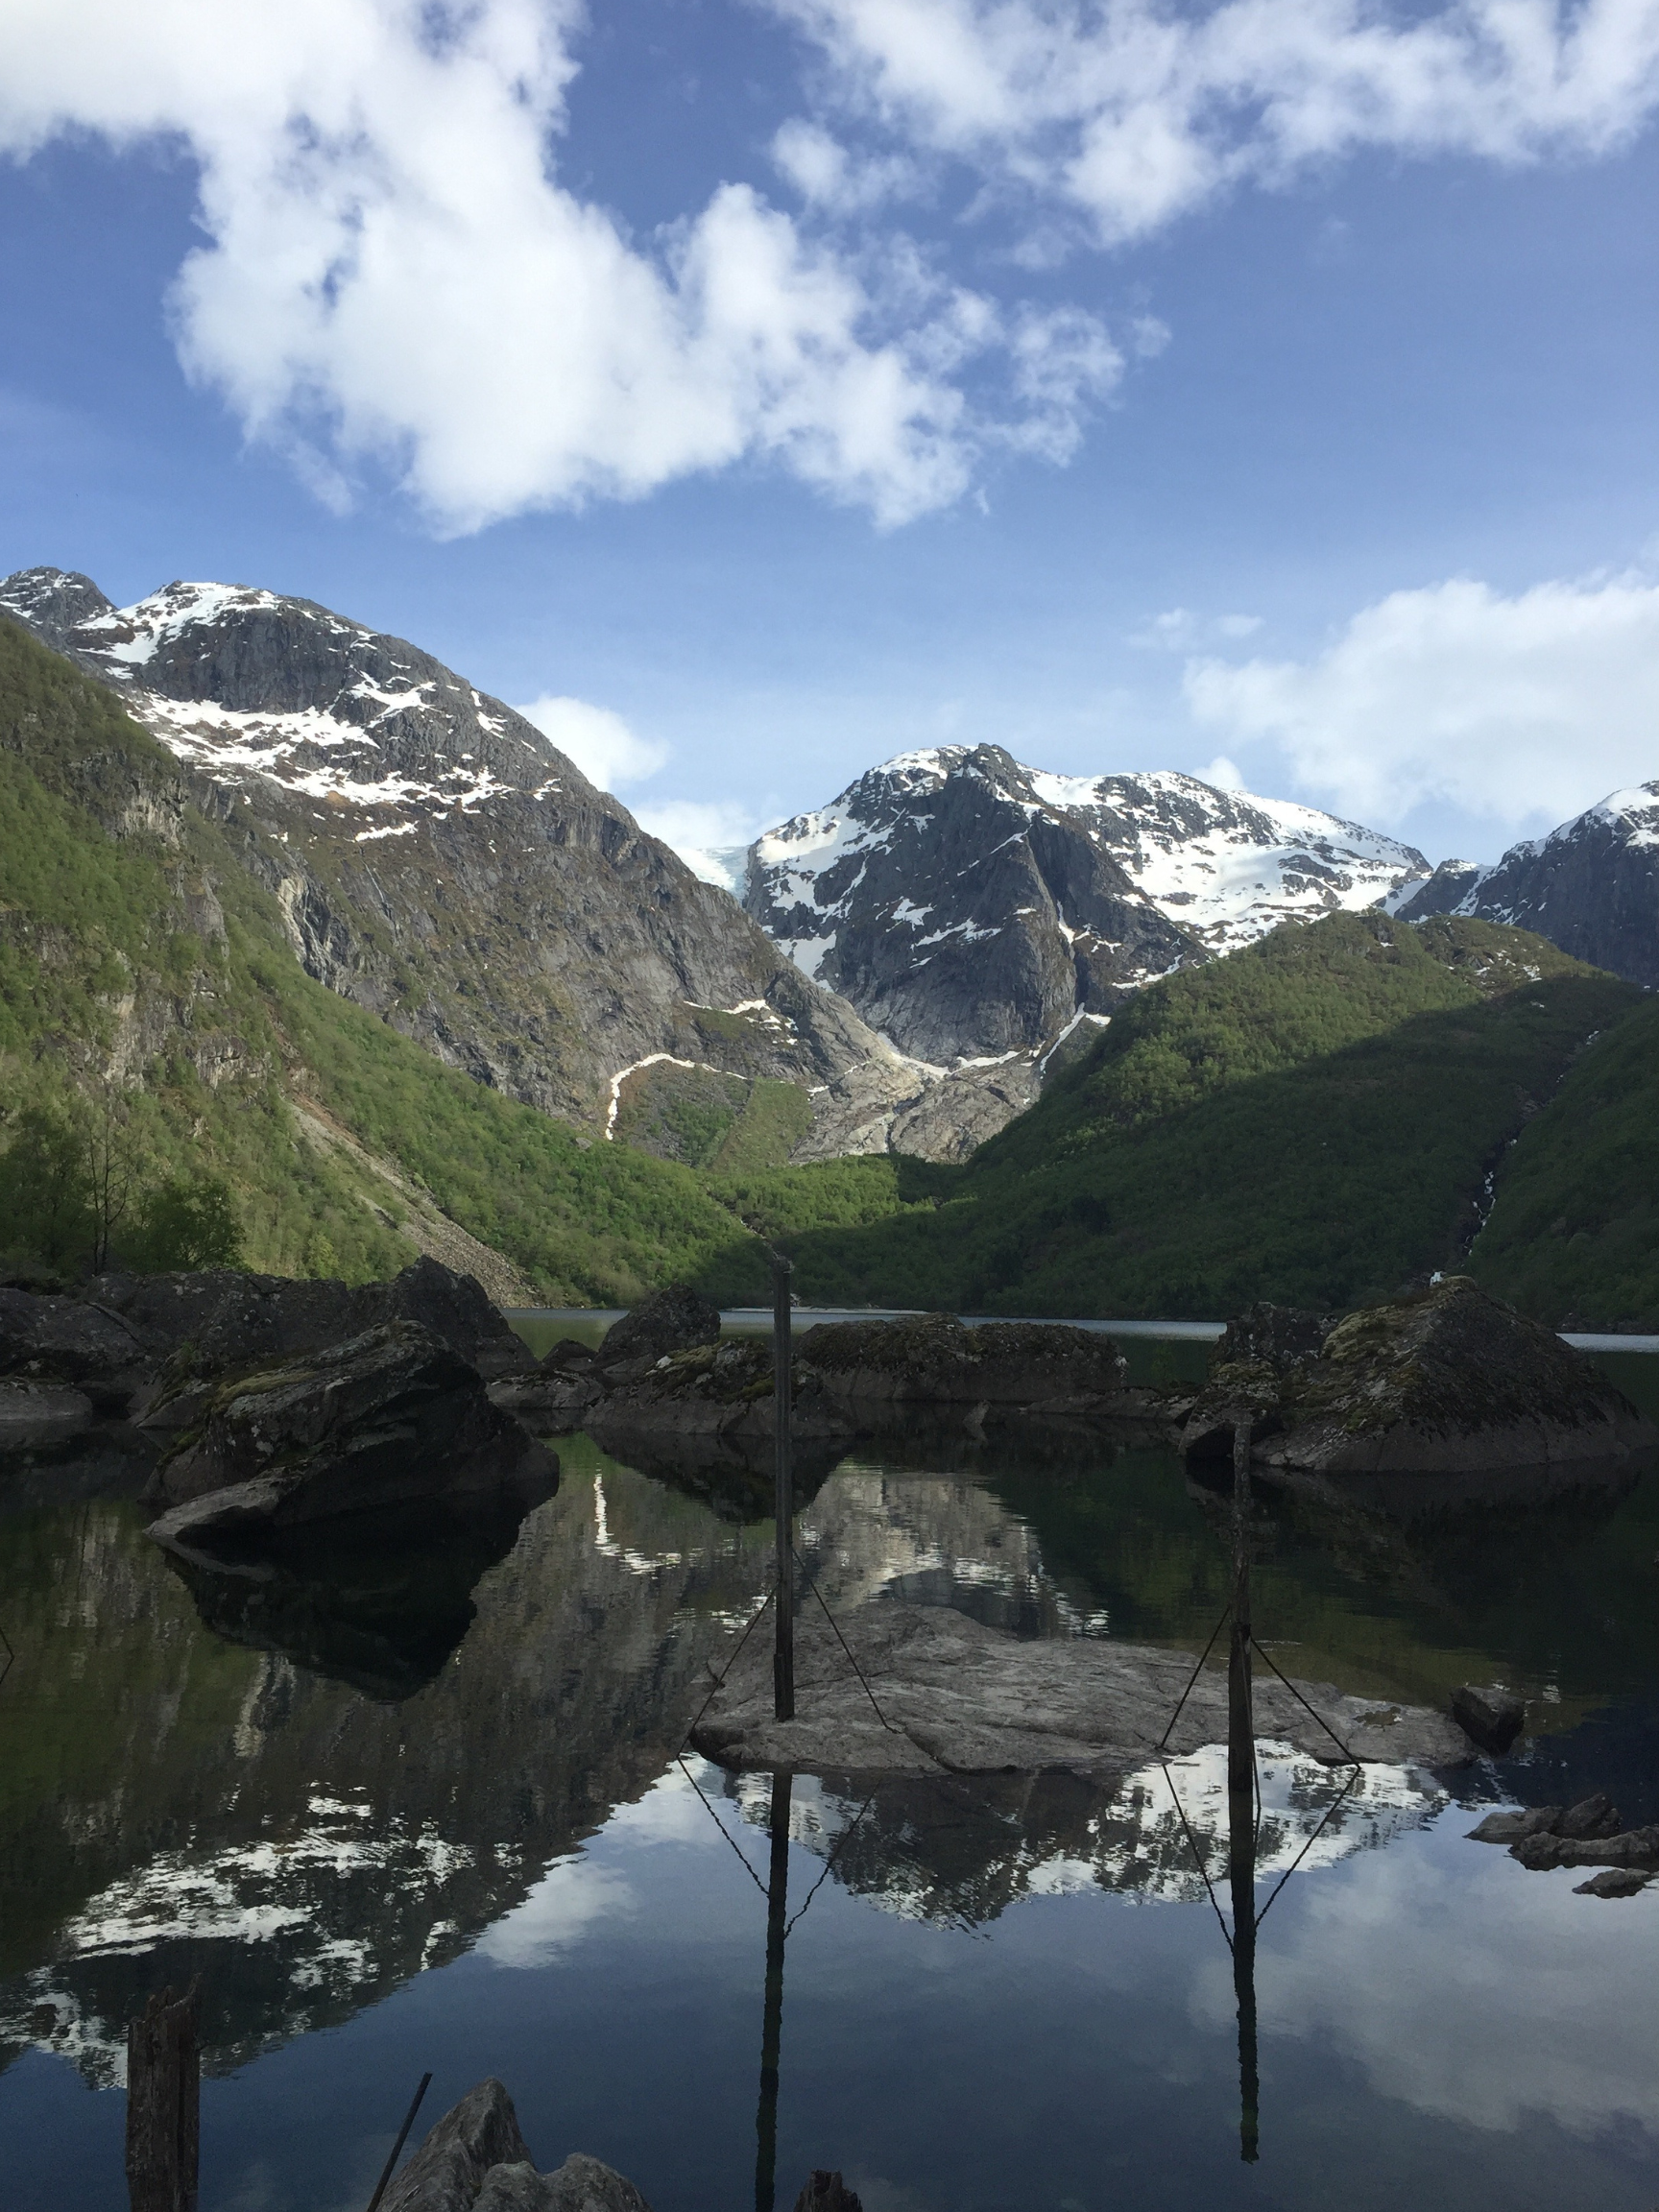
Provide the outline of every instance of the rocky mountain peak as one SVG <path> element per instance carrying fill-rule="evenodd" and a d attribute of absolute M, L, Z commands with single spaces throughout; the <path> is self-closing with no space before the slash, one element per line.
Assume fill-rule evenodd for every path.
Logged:
<path fill-rule="evenodd" d="M 1540 839 L 1519 842 L 1488 868 L 1457 860 L 1442 863 L 1427 882 L 1400 897 L 1396 910 L 1407 921 L 1446 912 L 1525 927 L 1545 936 L 1568 953 L 1650 988 L 1659 987 L 1659 780 L 1616 791 Z"/>
<path fill-rule="evenodd" d="M 1416 850 L 1315 809 L 1220 789 L 1178 772 L 1066 777 L 1031 768 L 996 745 L 936 747 L 899 756 L 861 776 L 827 806 L 779 825 L 750 848 L 744 894 L 747 908 L 803 969 L 838 991 L 906 1050 L 935 1061 L 1046 1054 L 1082 1022 L 1105 1020 L 1124 994 L 1177 967 L 1251 941 L 1283 921 L 1369 905 L 1430 874 Z"/>

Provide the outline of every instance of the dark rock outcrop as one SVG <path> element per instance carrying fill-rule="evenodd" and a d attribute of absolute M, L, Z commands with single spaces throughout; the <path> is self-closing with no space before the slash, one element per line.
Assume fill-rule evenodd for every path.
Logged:
<path fill-rule="evenodd" d="M 245 1541 L 337 1516 L 544 1485 L 548 1455 L 507 1415 L 493 1406 L 475 1370 L 430 1333 L 410 1321 L 382 1324 L 340 1345 L 224 1384 L 208 1402 L 200 1425 L 157 1468 L 148 1495 L 172 1506 L 151 1530 L 159 1542 L 186 1550 Z"/>
<path fill-rule="evenodd" d="M 1591 1362 L 1551 1332 L 1490 1297 L 1467 1277 L 1449 1277 L 1417 1292 L 1350 1314 L 1331 1331 L 1317 1358 L 1277 1367 L 1260 1359 L 1219 1363 L 1192 1408 L 1182 1437 L 1189 1463 L 1231 1456 L 1237 1422 L 1250 1416 L 1258 1464 L 1288 1474 L 1456 1473 L 1509 1468 L 1592 1466 L 1621 1459 L 1659 1440 L 1655 1430 Z"/>
<path fill-rule="evenodd" d="M 605 1382 L 593 1348 L 574 1338 L 565 1338 L 553 1345 L 533 1371 L 491 1382 L 490 1392 L 493 1402 L 523 1422 L 536 1433 L 560 1433 L 581 1427 L 586 1413 L 603 1398 Z"/>
<path fill-rule="evenodd" d="M 0 1375 L 32 1384 L 66 1384 L 82 1390 L 99 1411 L 124 1412 L 148 1369 L 147 1348 L 139 1332 L 99 1301 L 5 1288 L 0 1289 Z"/>
<path fill-rule="evenodd" d="M 1450 1702 L 1453 1718 L 1480 1748 L 1501 1757 L 1508 1751 L 1525 1725 L 1526 1712 L 1524 1700 L 1498 1686 L 1462 1685 L 1452 1692 Z"/>
<path fill-rule="evenodd" d="M 611 1371 L 612 1385 L 583 1424 L 605 1449 L 624 1450 L 622 1440 L 662 1431 L 681 1438 L 761 1439 L 775 1434 L 774 1355 L 770 1337 L 758 1334 L 735 1336 Z M 850 1438 L 859 1426 L 840 1396 L 807 1361 L 805 1349 L 813 1333 L 808 1333 L 792 1363 L 793 1401 L 791 1433 L 801 1439 Z"/>
<path fill-rule="evenodd" d="M 952 1315 L 935 1314 L 898 1320 L 820 1324 L 799 1339 L 801 1359 L 830 1392 L 853 1405 L 976 1405 L 1059 1412 L 1101 1409 L 1121 1399 L 1128 1369 L 1115 1343 L 1101 1334 L 1061 1324 L 996 1322 L 968 1327 Z"/>
<path fill-rule="evenodd" d="M 1261 1362 L 1278 1370 L 1318 1358 L 1326 1337 L 1338 1317 L 1262 1301 L 1230 1321 L 1215 1350 L 1215 1363 Z"/>
<path fill-rule="evenodd" d="M 1631 1896 L 1646 1888 L 1653 1878 L 1650 1873 L 1633 1868 L 1606 1868 L 1584 1883 L 1575 1886 L 1574 1894 L 1609 1898 L 1616 1898 Z"/>
<path fill-rule="evenodd" d="M 599 1349 L 598 1359 L 604 1367 L 614 1367 L 629 1361 L 657 1358 L 717 1341 L 721 1333 L 720 1310 L 694 1289 L 683 1284 L 674 1284 L 653 1293 L 609 1328 Z"/>
<path fill-rule="evenodd" d="M 495 2167 L 487 2176 L 474 2204 L 476 2212 L 650 2212 L 649 2204 L 633 2183 L 600 2161 L 582 2153 L 572 2153 L 558 2170 L 539 2175 L 530 2162 Z"/>
<path fill-rule="evenodd" d="M 84 1433 L 95 1418 L 91 1397 L 84 1391 L 59 1384 L 39 1383 L 9 1378 L 0 1380 L 0 1455 L 29 1447 L 50 1444 Z"/>
<path fill-rule="evenodd" d="M 1579 1892 L 1605 1896 L 1632 1894 L 1659 1870 L 1659 1825 L 1623 1830 L 1620 1814 L 1606 1793 L 1598 1791 L 1571 1807 L 1547 1806 L 1491 1813 L 1470 1833 L 1470 1839 L 1508 1847 L 1510 1855 L 1528 1870 L 1547 1871 L 1562 1867 L 1594 1866 L 1614 1870 L 1609 1880 L 1583 1885 Z"/>
<path fill-rule="evenodd" d="M 406 1320 L 426 1329 L 488 1379 L 534 1370 L 535 1358 L 472 1276 L 459 1274 L 424 1256 L 389 1280 L 353 1286 L 340 1281 L 262 1276 L 228 1269 L 139 1277 L 105 1276 L 89 1284 L 86 1298 L 119 1318 L 153 1366 L 175 1360 L 165 1398 L 192 1380 L 324 1350 L 380 1324 Z"/>

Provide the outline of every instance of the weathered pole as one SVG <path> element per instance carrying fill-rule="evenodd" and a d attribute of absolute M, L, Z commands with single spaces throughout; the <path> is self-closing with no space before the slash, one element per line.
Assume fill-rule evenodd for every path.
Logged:
<path fill-rule="evenodd" d="M 126 2165 L 132 2212 L 196 2212 L 198 2198 L 200 2083 L 197 2015 L 199 1979 L 176 2001 L 171 1987 L 151 1996 L 143 2013 L 129 2025 Z"/>
<path fill-rule="evenodd" d="M 795 1710 L 794 1653 L 794 1590 L 792 1442 L 792 1338 L 791 1262 L 781 1255 L 773 1253 L 774 1314 L 774 1383 L 776 1425 L 775 1476 L 776 1564 L 776 1637 L 774 1661 L 775 1719 L 792 1720 Z"/>
<path fill-rule="evenodd" d="M 774 1773 L 771 1792 L 767 1940 L 761 2067 L 757 2129 L 756 2212 L 774 2212 L 776 2158 L 787 1897 L 788 1852 L 792 1776 L 787 1770 Z"/>
<path fill-rule="evenodd" d="M 1229 1671 L 1228 1793 L 1234 1975 L 1237 2004 L 1240 2086 L 1240 2157 L 1250 2163 L 1258 2158 L 1259 2093 L 1255 1980 L 1256 1933 L 1255 1889 L 1256 1847 L 1255 1752 L 1251 1651 L 1252 1624 L 1249 1547 L 1251 1418 L 1244 1414 L 1236 1425 L 1233 1508 L 1233 1587 Z"/>

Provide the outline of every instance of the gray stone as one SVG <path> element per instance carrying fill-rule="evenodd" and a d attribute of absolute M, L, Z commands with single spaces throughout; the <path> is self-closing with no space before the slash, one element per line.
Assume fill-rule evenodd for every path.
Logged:
<path fill-rule="evenodd" d="M 382 1509 L 425 1499 L 451 1499 L 545 1482 L 549 1455 L 489 1401 L 477 1372 L 423 1328 L 393 1321 L 326 1351 L 225 1384 L 197 1430 L 158 1466 L 148 1496 L 173 1505 L 150 1531 L 158 1541 L 184 1549 L 224 1538 L 241 1539 L 345 1514 Z"/>
<path fill-rule="evenodd" d="M 803 1613 L 796 1633 L 797 1719 L 781 1724 L 772 1718 L 771 1650 L 753 1638 L 697 1726 L 692 1742 L 707 1756 L 729 1768 L 868 1773 L 987 1773 L 1065 1768 L 1092 1774 L 1120 1773 L 1146 1761 L 1165 1739 L 1175 1755 L 1226 1740 L 1227 1674 L 1214 1668 L 1201 1671 L 1173 1730 L 1169 1720 L 1194 1669 L 1194 1655 L 1100 1639 L 1022 1642 L 948 1610 L 878 1602 L 856 1609 L 838 1623 L 880 1713 L 820 1616 Z M 1257 1730 L 1333 1765 L 1343 1764 L 1342 1744 L 1361 1760 L 1431 1767 L 1467 1765 L 1470 1755 L 1464 1735 L 1440 1715 L 1387 1701 L 1353 1697 L 1323 1684 L 1297 1684 L 1318 1720 L 1275 1677 L 1257 1677 Z"/>
<path fill-rule="evenodd" d="M 1277 1369 L 1319 1358 L 1325 1338 L 1338 1317 L 1260 1301 L 1229 1323 L 1215 1350 L 1214 1362 L 1261 1361 Z"/>
<path fill-rule="evenodd" d="M 436 2122 L 416 2152 L 394 2176 L 382 2200 L 381 2212 L 469 2212 L 491 2169 L 528 2161 L 529 2156 L 509 2093 L 498 2080 L 487 2077 Z"/>
<path fill-rule="evenodd" d="M 1450 1702 L 1453 1717 L 1479 1748 L 1499 1757 L 1506 1753 L 1522 1731 L 1526 1717 L 1525 1702 L 1499 1685 L 1482 1688 L 1466 1684 L 1453 1690 Z"/>
<path fill-rule="evenodd" d="M 1623 1824 L 1619 1811 L 1605 1792 L 1595 1792 L 1566 1810 L 1555 1823 L 1553 1832 L 1562 1838 L 1576 1840 L 1591 1840 L 1610 1838 L 1621 1832 Z"/>
<path fill-rule="evenodd" d="M 1584 1883 L 1575 1886 L 1575 1894 L 1610 1898 L 1631 1896 L 1647 1887 L 1652 1878 L 1652 1874 L 1634 1869 L 1610 1867 L 1603 1870 Z"/>
<path fill-rule="evenodd" d="M 720 1310 L 692 1287 L 675 1283 L 654 1293 L 610 1327 L 600 1346 L 598 1359 L 606 1368 L 639 1359 L 651 1360 L 717 1341 L 721 1333 Z"/>
<path fill-rule="evenodd" d="M 1563 1866 L 1645 1867 L 1648 1872 L 1659 1870 L 1659 1824 L 1595 1839 L 1577 1839 L 1544 1832 L 1522 1838 L 1510 1846 L 1510 1855 L 1530 1870 L 1549 1870 Z"/>

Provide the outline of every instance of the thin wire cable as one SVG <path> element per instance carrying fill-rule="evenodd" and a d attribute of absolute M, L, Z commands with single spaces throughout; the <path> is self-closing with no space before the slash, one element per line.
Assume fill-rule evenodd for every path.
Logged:
<path fill-rule="evenodd" d="M 1155 1748 L 1154 1755 L 1161 1758 L 1167 1746 L 1169 1736 L 1213 1649 L 1222 1628 L 1231 1618 L 1232 1607 L 1230 1602 L 1219 1620 L 1194 1668 L 1167 1723 L 1164 1736 Z"/>
<path fill-rule="evenodd" d="M 1234 1950 L 1233 1937 L 1218 1905 L 1209 1874 L 1206 1856 L 1200 1848 L 1186 1815 L 1185 1808 L 1166 1761 L 1161 1757 L 1159 1763 L 1162 1768 L 1185 1834 L 1191 1849 L 1213 1909 L 1230 1952 Z"/>
<path fill-rule="evenodd" d="M 1346 1798 L 1356 1788 L 1361 1772 L 1361 1764 L 1356 1760 L 1354 1771 L 1344 1788 L 1333 1801 L 1315 1828 L 1309 1836 L 1297 1857 L 1284 1872 L 1265 1904 L 1255 1917 L 1258 1930 L 1268 1911 L 1313 1843 Z"/>
<path fill-rule="evenodd" d="M 1280 1670 L 1267 1652 L 1260 1646 L 1253 1635 L 1250 1639 L 1251 1645 L 1266 1662 L 1274 1673 L 1309 1714 L 1320 1725 L 1341 1752 L 1345 1762 L 1358 1767 L 1362 1764 L 1326 1720 Z"/>
<path fill-rule="evenodd" d="M 683 1751 L 724 1683 L 753 1630 L 776 1596 L 776 1585 L 767 1592 L 760 1605 L 749 1622 L 725 1666 L 715 1679 L 702 1706 L 688 1727 L 681 1747 Z"/>
<path fill-rule="evenodd" d="M 791 1545 L 792 1556 L 819 1602 L 843 1651 L 865 1692 L 881 1725 L 893 1733 L 904 1733 L 886 1719 L 871 1687 L 844 1637 L 814 1578 L 798 1552 Z"/>
<path fill-rule="evenodd" d="M 784 1932 L 786 1939 L 805 1911 L 833 1868 L 845 1844 L 875 1801 L 880 1786 L 879 1784 L 872 1791 L 852 1821 L 837 1839 L 820 1875 L 798 1911 L 787 1923 Z"/>
<path fill-rule="evenodd" d="M 683 1757 L 677 1755 L 676 1762 L 681 1767 L 716 1827 L 763 1897 L 769 1899 L 768 1890 L 726 1826 L 687 1767 Z"/>

